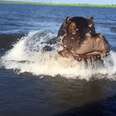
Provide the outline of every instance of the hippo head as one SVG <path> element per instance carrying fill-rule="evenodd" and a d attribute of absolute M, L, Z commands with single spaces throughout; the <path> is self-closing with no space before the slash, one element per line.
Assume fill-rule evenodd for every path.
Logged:
<path fill-rule="evenodd" d="M 84 38 L 85 35 L 89 33 L 91 35 L 95 33 L 94 22 L 93 21 L 93 17 L 86 18 L 80 17 L 67 17 L 61 26 L 58 33 L 58 36 L 64 36 L 73 35 L 71 36 L 76 35 L 78 36 L 76 37 Z"/>

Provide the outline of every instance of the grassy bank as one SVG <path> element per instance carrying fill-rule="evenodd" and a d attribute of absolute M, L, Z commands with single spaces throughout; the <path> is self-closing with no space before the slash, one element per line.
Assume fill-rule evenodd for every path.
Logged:
<path fill-rule="evenodd" d="M 102 5 L 94 4 L 77 4 L 73 3 L 69 4 L 65 3 L 48 3 L 34 2 L 22 2 L 18 1 L 20 2 L 14 1 L 0 1 L 0 4 L 13 4 L 26 5 L 24 4 L 30 5 L 34 5 L 47 6 L 69 6 L 82 7 L 90 7 L 103 8 L 116 8 L 116 4 L 114 5 L 104 5 L 100 4 Z"/>

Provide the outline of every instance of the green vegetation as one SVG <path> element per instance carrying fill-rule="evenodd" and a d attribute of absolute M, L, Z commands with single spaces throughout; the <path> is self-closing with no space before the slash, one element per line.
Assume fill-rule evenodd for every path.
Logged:
<path fill-rule="evenodd" d="M 34 5 L 47 6 L 69 6 L 82 7 L 91 7 L 104 8 L 116 8 L 116 4 L 108 5 L 104 5 L 100 4 L 102 5 L 94 4 L 79 4 L 71 3 L 73 4 L 61 3 L 49 3 L 35 2 L 27 2 L 13 1 L 0 1 L 0 4 L 17 4 L 24 5 L 25 4 L 30 5 Z"/>

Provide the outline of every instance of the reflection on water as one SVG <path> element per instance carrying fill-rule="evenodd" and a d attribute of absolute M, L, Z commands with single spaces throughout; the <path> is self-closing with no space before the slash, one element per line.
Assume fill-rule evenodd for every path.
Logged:
<path fill-rule="evenodd" d="M 94 78 L 89 80 L 89 81 L 85 80 L 75 79 L 68 79 L 58 76 L 54 77 L 50 77 L 46 76 L 45 78 L 41 78 L 33 76 L 27 73 L 26 75 L 26 73 L 19 75 L 15 74 L 11 71 L 1 69 L 0 74 L 2 75 L 0 78 L 0 92 L 1 90 L 0 94 L 0 116 L 9 116 L 9 112 L 12 116 L 26 116 L 24 115 L 31 116 L 56 116 L 70 116 L 70 113 L 76 114 L 74 116 L 80 112 L 83 113 L 90 112 L 91 114 L 89 115 L 93 116 L 94 111 L 95 112 L 106 112 L 110 106 L 111 105 L 111 110 L 109 110 L 108 113 L 111 111 L 113 106 L 115 107 L 115 99 L 114 97 L 114 101 L 108 101 L 108 99 L 116 94 L 115 87 L 116 89 L 116 82 L 112 80 L 105 79 L 105 77 L 102 79 L 96 79 Z M 78 116 L 82 116 L 84 115 L 80 115 Z"/>
<path fill-rule="evenodd" d="M 86 104 L 94 102 L 105 99 L 108 97 L 112 96 L 115 92 L 113 88 L 115 88 L 115 86 L 116 86 L 114 81 L 112 81 L 104 79 L 99 79 L 101 80 L 95 79 L 91 79 L 90 81 L 82 80 L 73 80 L 69 79 L 71 80 L 66 79 L 59 78 L 55 79 L 51 79 L 52 83 L 54 86 L 55 92 L 56 92 L 53 100 L 56 105 L 60 105 L 60 108 L 63 109 L 64 107 L 68 108 L 76 106 L 80 107 Z"/>
<path fill-rule="evenodd" d="M 89 80 L 91 81 L 79 80 L 72 80 L 60 79 L 58 77 L 56 81 L 56 79 L 52 79 L 52 81 L 53 81 L 56 93 L 53 100 L 54 100 L 56 107 L 61 108 L 60 111 L 61 112 L 55 115 L 58 116 L 88 116 L 105 116 L 111 112 L 108 111 L 107 113 L 107 105 L 105 104 L 105 100 L 107 101 L 108 98 L 114 95 L 115 95 L 115 90 L 114 90 L 116 86 L 116 82 L 115 82 L 111 80 L 101 79 L 100 80 L 94 79 Z M 115 112 L 114 113 L 115 115 Z"/>

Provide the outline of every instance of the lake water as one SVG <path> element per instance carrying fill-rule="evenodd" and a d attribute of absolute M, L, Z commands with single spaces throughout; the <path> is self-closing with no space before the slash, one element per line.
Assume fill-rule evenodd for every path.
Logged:
<path fill-rule="evenodd" d="M 0 4 L 0 116 L 115 116 L 116 114 L 116 52 L 115 53 L 116 47 L 116 9 L 110 8 L 87 8 L 59 6 L 40 6 L 24 5 Z M 77 63 L 76 61 L 60 57 L 57 53 L 57 43 L 56 45 L 57 38 L 56 38 L 58 30 L 63 21 L 67 16 L 81 16 L 86 17 L 93 16 L 97 32 L 102 33 L 106 37 L 110 44 L 112 49 L 109 57 L 104 60 L 104 66 L 100 65 L 100 63 L 90 66 L 86 67 L 83 63 Z M 41 51 L 46 45 L 53 49 L 51 51 Z"/>

